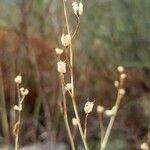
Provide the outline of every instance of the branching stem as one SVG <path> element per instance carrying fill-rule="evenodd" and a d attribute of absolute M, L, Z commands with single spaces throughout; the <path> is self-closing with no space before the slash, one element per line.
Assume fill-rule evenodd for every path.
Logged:
<path fill-rule="evenodd" d="M 124 83 L 124 79 L 121 78 L 121 75 L 120 77 L 120 84 L 118 90 L 116 101 L 115 105 L 116 109 L 115 113 L 112 117 L 111 115 L 110 121 L 107 128 L 104 138 L 102 142 L 100 150 L 105 150 L 106 146 L 110 133 L 112 129 L 112 127 L 113 125 L 118 111 L 122 97 L 123 97 L 120 93 L 120 89 L 122 89 Z"/>
<path fill-rule="evenodd" d="M 71 42 L 69 47 L 70 57 L 70 72 L 71 80 L 72 88 L 71 93 L 72 91 L 72 95 L 71 97 L 74 111 L 78 124 L 79 131 L 85 148 L 85 150 L 88 150 L 89 149 L 85 138 L 84 139 L 84 135 L 83 130 L 81 125 L 79 116 L 78 112 L 75 98 L 74 85 L 74 76 L 73 69 L 74 71 L 73 58 L 73 52 L 72 45 Z M 67 12 L 66 6 L 66 2 L 67 1 L 63 0 L 64 10 L 64 12 L 66 24 L 67 31 L 70 36 L 70 31 L 69 26 Z M 76 35 L 76 32 L 75 33 Z"/>

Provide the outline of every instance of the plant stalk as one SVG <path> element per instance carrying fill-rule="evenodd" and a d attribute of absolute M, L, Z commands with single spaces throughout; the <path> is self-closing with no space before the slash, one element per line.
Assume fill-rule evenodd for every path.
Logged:
<path fill-rule="evenodd" d="M 65 89 L 63 82 L 64 84 L 63 79 L 64 81 L 64 75 L 63 74 L 59 75 L 62 77 L 60 77 L 61 79 L 62 90 L 63 98 L 63 115 L 66 128 L 69 138 L 71 146 L 71 149 L 74 150 L 75 150 L 75 146 L 73 138 L 69 124 L 68 120 L 67 109 L 66 99 L 65 92 L 66 94 Z"/>
<path fill-rule="evenodd" d="M 70 54 L 70 74 L 71 78 L 72 90 L 72 96 L 71 96 L 73 107 L 77 121 L 78 121 L 78 126 L 81 137 L 85 148 L 85 150 L 89 150 L 87 143 L 84 137 L 83 129 L 82 129 L 79 116 L 78 112 L 75 98 L 74 86 L 74 82 L 73 67 L 74 69 L 73 60 L 73 54 L 72 45 L 70 42 L 70 52 L 69 50 Z M 68 34 L 70 35 L 70 31 L 69 26 L 67 13 L 66 2 L 67 1 L 63 0 L 64 12 L 66 24 Z"/>

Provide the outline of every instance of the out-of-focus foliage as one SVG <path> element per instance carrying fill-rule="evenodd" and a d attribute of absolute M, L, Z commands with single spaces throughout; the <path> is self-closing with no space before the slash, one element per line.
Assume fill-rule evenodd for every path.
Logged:
<path fill-rule="evenodd" d="M 60 33 L 62 22 L 62 10 L 61 12 L 62 5 L 56 0 L 31 0 L 27 2 L 22 0 L 10 0 L 12 1 L 6 0 L 0 0 L 0 7 L 1 11 L 0 18 L 0 26 L 9 26 L 18 28 L 18 26 L 21 22 L 22 17 L 25 17 L 28 27 L 28 30 L 42 36 L 42 37 L 53 40 L 57 39 L 57 35 L 60 35 Z M 22 11 L 23 13 L 23 14 L 21 13 Z M 24 8 L 23 6 L 24 4 Z"/>
<path fill-rule="evenodd" d="M 82 17 L 80 34 L 81 39 L 80 46 L 81 49 L 85 50 L 88 55 L 96 65 L 103 64 L 110 64 L 110 62 L 113 64 L 121 64 L 125 66 L 138 67 L 143 67 L 150 68 L 150 27 L 149 29 L 150 23 L 149 15 L 150 13 L 150 0 L 121 0 L 96 0 L 94 1 L 83 1 L 84 5 L 84 13 Z M 32 31 L 42 35 L 47 38 L 56 39 L 58 40 L 57 35 L 60 35 L 63 29 L 62 24 L 62 19 L 63 17 L 61 11 L 62 6 L 59 0 L 32 0 L 26 5 L 29 5 L 26 11 L 29 28 Z M 20 14 L 18 9 L 16 6 L 20 4 L 22 0 L 15 0 L 11 1 L 5 0 L 1 0 L 0 3 L 1 12 L 0 17 L 0 25 L 6 25 L 10 24 L 14 25 L 20 22 L 19 17 Z M 71 8 L 71 2 L 70 5 Z"/>
<path fill-rule="evenodd" d="M 150 66 L 150 25 L 150 21 L 149 17 L 150 11 L 150 0 L 121 0 L 123 1 L 117 0 L 96 0 L 94 1 L 89 1 L 88 6 L 85 6 L 84 17 L 83 16 L 81 35 L 82 42 L 79 44 L 82 44 L 83 48 L 96 64 L 104 63 L 111 64 L 109 63 L 116 64 L 121 64 L 126 66 L 137 67 L 144 67 L 149 68 Z"/>

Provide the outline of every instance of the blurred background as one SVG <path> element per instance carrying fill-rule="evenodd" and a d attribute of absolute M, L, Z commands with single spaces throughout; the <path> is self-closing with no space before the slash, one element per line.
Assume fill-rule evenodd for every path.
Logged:
<path fill-rule="evenodd" d="M 83 1 L 84 7 L 84 12 L 81 18 L 80 29 L 74 42 L 75 64 L 75 82 L 77 105 L 82 120 L 85 116 L 83 108 L 87 99 L 96 100 L 93 112 L 89 115 L 88 122 L 88 139 L 91 149 L 97 150 L 99 141 L 99 125 L 96 107 L 99 104 L 103 105 L 106 109 L 110 109 L 114 104 L 117 92 L 114 86 L 114 81 L 119 78 L 116 69 L 118 65 L 124 66 L 128 77 L 125 83 L 126 95 L 123 100 L 111 134 L 107 148 L 109 150 L 140 150 L 140 144 L 146 141 L 150 141 L 150 47 L 150 0 L 95 0 Z M 16 88 L 14 81 L 15 76 L 20 73 L 23 77 L 23 86 L 29 89 L 30 94 L 25 98 L 22 115 L 22 120 L 20 136 L 20 143 L 21 147 L 32 145 L 38 145 L 37 150 L 51 142 L 58 146 L 52 149 L 66 150 L 69 145 L 69 141 L 66 132 L 63 119 L 59 105 L 62 100 L 61 92 L 58 74 L 56 68 L 57 58 L 55 52 L 56 46 L 61 48 L 60 37 L 65 29 L 62 0 L 0 0 L 0 94 L 0 150 L 5 145 L 10 145 L 10 148 L 14 143 L 14 138 L 12 131 L 15 122 L 16 115 L 13 106 L 17 103 Z M 76 25 L 76 20 L 71 5 L 72 1 L 68 0 L 68 8 L 69 22 L 71 29 L 72 33 Z M 68 97 L 68 113 L 70 120 L 74 117 L 72 105 Z M 78 131 L 75 140 L 79 148 L 82 144 Z M 104 126 L 107 127 L 109 119 L 104 115 Z"/>

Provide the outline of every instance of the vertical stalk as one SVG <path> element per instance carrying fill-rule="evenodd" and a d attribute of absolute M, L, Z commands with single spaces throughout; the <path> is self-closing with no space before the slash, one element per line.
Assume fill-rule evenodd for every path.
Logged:
<path fill-rule="evenodd" d="M 105 150 L 106 145 L 111 131 L 115 118 L 116 114 L 115 115 L 111 117 L 109 124 L 104 137 L 103 141 L 101 145 L 101 150 Z"/>
<path fill-rule="evenodd" d="M 73 70 L 74 66 L 73 61 L 73 54 L 72 45 L 70 42 L 70 48 L 69 46 L 70 50 L 70 74 L 71 78 L 72 90 L 71 89 L 72 93 L 72 97 L 71 95 L 73 107 L 77 121 L 78 121 L 78 126 L 81 137 L 85 148 L 87 150 L 89 149 L 86 141 L 84 137 L 83 129 L 82 129 L 79 116 L 78 112 L 75 98 L 74 85 L 74 77 Z M 70 35 L 70 31 L 69 26 L 67 12 L 66 6 L 66 2 L 67 1 L 63 0 L 64 12 L 66 24 L 68 34 Z"/>
<path fill-rule="evenodd" d="M 87 121 L 88 115 L 87 113 L 85 117 L 84 128 L 84 137 L 86 140 L 87 134 Z"/>
<path fill-rule="evenodd" d="M 104 136 L 104 128 L 103 124 L 102 113 L 98 113 L 98 117 L 100 126 L 100 135 L 101 139 L 100 142 L 101 140 L 100 144 L 101 146 Z"/>
<path fill-rule="evenodd" d="M 18 118 L 16 126 L 16 130 L 15 141 L 15 150 L 18 150 L 19 148 L 19 137 L 20 129 L 21 115 L 21 111 L 17 111 L 18 113 Z M 17 88 L 18 102 L 18 106 L 20 106 L 21 100 L 21 98 L 19 88 L 19 84 L 17 84 Z"/>
<path fill-rule="evenodd" d="M 118 111 L 122 97 L 122 96 L 119 91 L 121 88 L 122 90 L 123 82 L 124 84 L 124 79 L 121 78 L 121 75 L 120 78 L 120 87 L 119 85 L 117 96 L 115 105 L 116 109 L 115 113 L 111 118 L 108 126 L 103 140 L 101 145 L 101 149 L 99 150 L 105 150 L 108 139 L 113 125 Z"/>
<path fill-rule="evenodd" d="M 60 74 L 61 82 L 62 89 L 63 99 L 63 114 L 66 128 L 69 138 L 72 150 L 75 150 L 75 144 L 74 143 L 72 134 L 70 128 L 68 120 L 67 110 L 66 99 L 65 92 L 66 94 L 65 89 L 63 82 L 64 84 L 63 79 L 64 81 L 64 75 L 62 74 Z"/>

